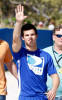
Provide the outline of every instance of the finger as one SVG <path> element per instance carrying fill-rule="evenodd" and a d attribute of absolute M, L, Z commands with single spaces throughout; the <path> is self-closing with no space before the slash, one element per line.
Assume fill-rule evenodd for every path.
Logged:
<path fill-rule="evenodd" d="M 19 4 L 17 7 L 17 12 L 21 11 L 19 9 Z"/>
<path fill-rule="evenodd" d="M 50 100 L 51 96 L 50 90 L 47 95 L 48 99 L 49 100 Z"/>
<path fill-rule="evenodd" d="M 49 99 L 47 100 L 51 99 L 49 100 L 54 100 L 55 96 L 54 92 L 52 95 L 51 93 L 48 97 Z"/>
<path fill-rule="evenodd" d="M 17 14 L 17 9 L 15 9 L 15 13 Z"/>
<path fill-rule="evenodd" d="M 24 19 L 28 17 L 26 16 L 24 16 Z"/>
<path fill-rule="evenodd" d="M 20 6 L 19 4 L 19 10 L 21 13 L 22 8 L 21 4 Z"/>
<path fill-rule="evenodd" d="M 54 93 L 51 97 L 51 100 L 54 100 L 56 95 Z"/>
<path fill-rule="evenodd" d="M 22 5 L 22 12 L 24 12 L 24 7 Z"/>

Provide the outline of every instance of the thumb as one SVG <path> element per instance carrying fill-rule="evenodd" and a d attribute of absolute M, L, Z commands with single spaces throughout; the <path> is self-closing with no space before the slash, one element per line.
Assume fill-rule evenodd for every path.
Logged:
<path fill-rule="evenodd" d="M 24 16 L 24 19 L 28 17 L 26 16 Z"/>

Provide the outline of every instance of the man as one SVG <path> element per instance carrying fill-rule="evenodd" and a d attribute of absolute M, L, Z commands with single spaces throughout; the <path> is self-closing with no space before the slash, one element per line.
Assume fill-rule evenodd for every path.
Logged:
<path fill-rule="evenodd" d="M 10 72 L 17 78 L 17 69 L 15 63 L 13 62 L 12 61 L 13 58 L 11 53 L 10 50 L 9 46 L 7 42 L 0 39 L 0 100 L 6 100 L 7 88 L 7 81 L 5 75 L 4 64 L 5 64 Z"/>
<path fill-rule="evenodd" d="M 62 25 L 57 25 L 59 26 L 56 26 L 54 30 L 53 34 L 52 38 L 53 36 L 54 45 L 46 48 L 44 50 L 48 52 L 48 54 L 49 52 L 51 56 L 52 56 L 54 64 L 57 70 L 60 80 L 60 84 L 58 89 L 57 92 L 55 100 L 62 100 Z M 52 81 L 49 80 L 51 80 L 49 76 L 48 78 L 48 83 L 47 81 L 48 89 L 51 89 L 52 87 L 52 83 L 51 85 Z"/>
<path fill-rule="evenodd" d="M 37 46 L 36 41 L 38 34 L 37 36 L 37 31 L 34 25 L 30 24 L 26 24 L 22 26 L 22 29 L 21 27 L 23 20 L 28 16 L 24 16 L 24 7 L 20 5 L 19 4 L 15 10 L 16 14 L 16 22 L 13 34 L 13 42 L 12 47 L 13 51 L 13 55 L 16 60 L 16 61 L 18 72 L 19 94 L 19 100 L 54 100 L 56 93 L 59 83 L 59 78 L 55 68 L 53 64 L 53 62 L 51 56 L 47 53 L 42 50 L 38 49 Z M 46 84 L 47 80 L 47 73 L 52 77 L 53 81 L 53 85 L 52 89 L 48 92 L 47 97 L 46 94 L 47 88 Z M 26 48 L 22 47 L 21 39 L 20 38 L 20 34 L 25 43 Z"/>

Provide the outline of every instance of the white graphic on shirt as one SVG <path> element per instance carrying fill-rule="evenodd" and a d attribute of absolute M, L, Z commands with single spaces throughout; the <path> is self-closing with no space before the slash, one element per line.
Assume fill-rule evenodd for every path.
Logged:
<path fill-rule="evenodd" d="M 27 58 L 29 69 L 33 71 L 34 73 L 38 75 L 42 75 L 44 66 L 44 57 L 38 57 L 34 55 L 27 54 Z"/>

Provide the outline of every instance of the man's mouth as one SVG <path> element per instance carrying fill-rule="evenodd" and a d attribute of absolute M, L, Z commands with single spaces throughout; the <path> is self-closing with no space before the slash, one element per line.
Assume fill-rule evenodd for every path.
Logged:
<path fill-rule="evenodd" d="M 32 40 L 29 40 L 29 42 L 32 42 Z"/>

